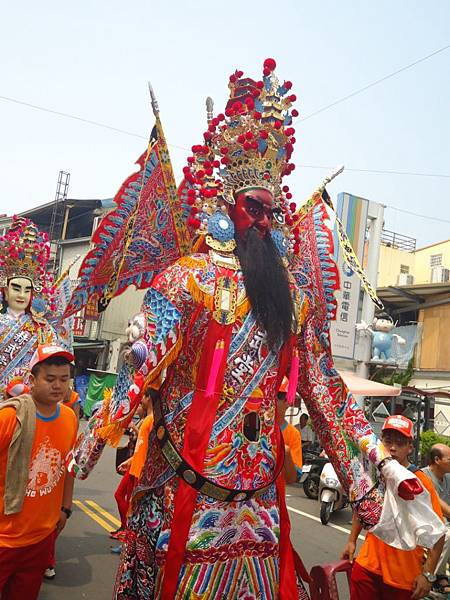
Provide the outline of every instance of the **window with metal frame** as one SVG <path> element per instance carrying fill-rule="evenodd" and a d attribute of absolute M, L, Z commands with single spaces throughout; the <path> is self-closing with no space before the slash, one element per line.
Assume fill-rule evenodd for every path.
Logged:
<path fill-rule="evenodd" d="M 431 255 L 430 258 L 430 267 L 434 267 L 441 266 L 442 264 L 442 252 L 441 254 Z"/>

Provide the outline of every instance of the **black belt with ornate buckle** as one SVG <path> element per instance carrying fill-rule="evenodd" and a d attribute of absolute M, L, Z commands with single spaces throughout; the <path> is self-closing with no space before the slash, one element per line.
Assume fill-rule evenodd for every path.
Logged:
<path fill-rule="evenodd" d="M 279 456 L 277 460 L 275 475 L 271 481 L 265 485 L 261 487 L 253 489 L 234 489 L 223 486 L 213 482 L 193 468 L 182 456 L 177 449 L 172 440 L 164 419 L 160 406 L 159 398 L 154 404 L 155 426 L 156 436 L 159 446 L 164 457 L 169 465 L 182 480 L 202 494 L 223 502 L 241 502 L 246 501 L 255 496 L 259 496 L 265 492 L 275 482 L 283 467 L 284 461 L 284 444 L 280 443 Z"/>

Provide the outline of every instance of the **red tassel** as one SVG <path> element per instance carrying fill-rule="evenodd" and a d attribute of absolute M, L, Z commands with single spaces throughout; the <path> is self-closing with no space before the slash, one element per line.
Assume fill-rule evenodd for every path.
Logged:
<path fill-rule="evenodd" d="M 298 349 L 294 348 L 292 356 L 291 363 L 289 378 L 289 382 L 288 387 L 286 399 L 290 406 L 294 405 L 298 381 L 299 362 Z"/>
<path fill-rule="evenodd" d="M 217 376 L 221 365 L 224 353 L 225 344 L 223 339 L 217 341 L 215 348 L 209 373 L 205 396 L 207 398 L 213 396 L 215 392 Z"/>

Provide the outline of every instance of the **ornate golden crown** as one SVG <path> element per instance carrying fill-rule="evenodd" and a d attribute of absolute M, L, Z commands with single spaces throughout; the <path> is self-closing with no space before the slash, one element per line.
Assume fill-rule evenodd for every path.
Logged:
<path fill-rule="evenodd" d="M 14 216 L 10 227 L 4 236 L 0 239 L 0 287 L 5 287 L 10 279 L 17 277 L 22 277 L 30 279 L 34 290 L 38 292 L 42 290 L 48 278 L 46 270 L 50 252 L 50 246 L 47 234 L 40 232 L 36 225 L 28 219 Z"/>
<path fill-rule="evenodd" d="M 288 186 L 282 186 L 282 178 L 290 174 L 295 167 L 290 161 L 295 142 L 292 118 L 298 116 L 298 111 L 290 109 L 297 96 L 289 93 L 292 85 L 289 81 L 280 82 L 274 72 L 277 63 L 272 59 L 265 59 L 262 80 L 258 81 L 243 77 L 243 71 L 236 71 L 229 79 L 230 96 L 225 111 L 214 118 L 210 115 L 208 129 L 204 134 L 204 144 L 192 147 L 193 156 L 188 157 L 188 164 L 183 170 L 186 184 L 184 194 L 189 210 L 188 225 L 196 230 L 199 235 L 207 231 L 209 218 L 219 209 L 226 213 L 226 204 L 234 204 L 236 193 L 246 188 L 259 187 L 269 190 L 273 194 L 275 204 L 280 210 L 280 225 L 288 224 L 297 209 Z"/>
<path fill-rule="evenodd" d="M 270 74 L 264 76 L 263 81 L 255 82 L 248 78 L 240 79 L 241 72 L 237 72 L 229 79 L 230 97 L 225 113 L 229 120 L 212 133 L 211 146 L 216 155 L 222 156 L 223 167 L 220 172 L 223 184 L 223 198 L 230 203 L 234 203 L 234 194 L 247 187 L 262 187 L 270 191 L 278 202 L 282 201 L 281 179 L 283 175 L 288 174 L 294 167 L 288 163 L 293 149 L 291 137 L 295 131 L 290 126 L 292 119 L 289 109 L 295 96 L 284 97 L 290 87 L 289 81 L 280 86 L 279 80 L 271 71 L 275 66 L 269 58 L 265 63 L 265 71 L 270 70 Z M 215 128 L 214 119 L 210 131 Z"/>

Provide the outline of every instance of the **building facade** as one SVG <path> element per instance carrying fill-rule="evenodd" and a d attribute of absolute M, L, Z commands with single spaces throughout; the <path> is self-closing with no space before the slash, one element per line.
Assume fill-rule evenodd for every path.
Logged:
<path fill-rule="evenodd" d="M 401 325 L 417 327 L 417 340 L 413 361 L 413 377 L 408 384 L 436 397 L 430 407 L 436 431 L 450 436 L 450 401 L 447 395 L 450 391 L 450 293 L 450 240 L 445 240 L 419 249 L 415 249 L 415 240 L 401 236 L 395 239 L 388 235 L 382 239 L 379 267 L 379 282 L 378 293 L 392 317 Z"/>

